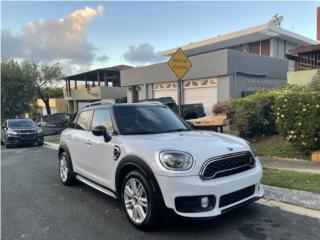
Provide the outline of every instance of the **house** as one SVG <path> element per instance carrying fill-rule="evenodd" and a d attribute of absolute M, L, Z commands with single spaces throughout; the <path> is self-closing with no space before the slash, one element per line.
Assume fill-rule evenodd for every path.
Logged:
<path fill-rule="evenodd" d="M 290 50 L 301 46 L 306 47 L 318 42 L 284 29 L 273 22 L 261 25 L 201 41 L 188 44 L 181 47 L 192 62 L 192 67 L 183 79 L 182 98 L 182 104 L 195 103 L 203 103 L 206 114 L 210 114 L 213 105 L 218 102 L 245 96 L 258 90 L 276 88 L 286 85 L 288 69 L 294 69 L 294 62 L 286 60 L 286 54 Z M 127 94 L 128 102 L 151 98 L 167 97 L 178 98 L 177 78 L 165 62 L 146 66 L 121 70 L 121 86 L 128 87 Z M 166 56 L 172 56 L 178 47 L 163 51 L 162 50 L 161 55 Z"/>
<path fill-rule="evenodd" d="M 61 79 L 65 81 L 66 86 L 64 90 L 64 97 L 67 102 L 68 109 L 68 113 L 72 113 L 76 112 L 89 103 L 106 99 L 110 100 L 119 101 L 126 101 L 126 88 L 120 86 L 121 84 L 120 71 L 132 67 L 125 65 L 120 65 L 111 67 L 97 69 L 77 74 L 68 76 Z"/>

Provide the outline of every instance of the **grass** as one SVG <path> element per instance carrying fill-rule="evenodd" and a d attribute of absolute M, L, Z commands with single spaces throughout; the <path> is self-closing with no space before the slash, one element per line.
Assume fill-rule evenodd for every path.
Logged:
<path fill-rule="evenodd" d="M 292 171 L 280 170 L 266 168 L 265 167 L 263 176 L 262 183 L 267 185 L 279 187 L 306 191 L 320 194 L 320 176 L 319 174 L 315 174 L 296 172 Z"/>
<path fill-rule="evenodd" d="M 58 144 L 60 141 L 60 136 L 58 135 L 49 135 L 51 136 L 46 136 L 44 137 L 44 141 L 46 141 L 52 143 Z"/>
<path fill-rule="evenodd" d="M 310 159 L 310 157 L 304 153 L 295 148 L 292 144 L 288 143 L 285 139 L 278 135 L 262 137 L 256 139 L 252 139 L 248 140 L 251 142 L 253 148 L 258 156 L 271 156 L 289 158 L 302 159 L 306 159 L 306 160 Z"/>
<path fill-rule="evenodd" d="M 254 150 L 258 156 L 270 156 L 288 158 L 310 160 L 310 156 L 301 151 L 300 151 L 282 137 L 279 135 L 274 135 L 272 136 L 258 137 L 251 139 L 247 139 L 251 144 Z M 236 136 L 239 136 L 239 133 L 236 131 L 227 130 L 223 132 L 229 134 Z"/>

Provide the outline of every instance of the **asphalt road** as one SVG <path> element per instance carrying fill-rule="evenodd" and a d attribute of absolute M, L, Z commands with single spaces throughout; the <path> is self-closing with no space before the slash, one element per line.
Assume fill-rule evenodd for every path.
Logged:
<path fill-rule="evenodd" d="M 320 239 L 320 220 L 290 213 L 276 208 L 261 205 L 257 203 L 235 210 L 213 220 L 200 221 L 185 219 L 171 215 L 166 220 L 158 229 L 152 232 L 141 232 L 132 227 L 127 220 L 125 215 L 118 202 L 80 183 L 76 186 L 66 187 L 61 184 L 58 177 L 57 152 L 43 147 L 27 147 L 12 149 L 1 149 L 2 163 L 2 187 L 1 236 L 3 240 L 24 239 L 36 240 L 55 239 L 60 240 L 75 239 L 79 240 L 122 239 L 226 239 L 230 240 L 251 239 L 263 240 L 270 239 L 280 240 L 291 239 Z"/>

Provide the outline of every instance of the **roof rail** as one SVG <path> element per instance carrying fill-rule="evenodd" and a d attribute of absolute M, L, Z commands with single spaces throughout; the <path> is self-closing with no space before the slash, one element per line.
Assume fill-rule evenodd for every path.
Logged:
<path fill-rule="evenodd" d="M 106 105 L 110 105 L 115 103 L 115 101 L 113 100 L 101 100 L 103 101 L 99 101 L 88 104 L 84 106 L 84 108 L 91 107 L 91 106 Z"/>
<path fill-rule="evenodd" d="M 150 101 L 147 100 L 143 101 L 135 102 L 135 104 L 145 104 L 148 103 L 146 104 L 160 105 L 164 105 L 164 104 L 158 101 Z"/>

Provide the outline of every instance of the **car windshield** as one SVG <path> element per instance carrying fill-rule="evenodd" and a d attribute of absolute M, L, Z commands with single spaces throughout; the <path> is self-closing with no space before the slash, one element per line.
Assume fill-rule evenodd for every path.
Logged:
<path fill-rule="evenodd" d="M 114 113 L 115 119 L 118 128 L 119 134 L 127 135 L 142 134 L 151 134 L 171 132 L 186 131 L 190 130 L 187 124 L 180 120 L 175 113 L 174 113 L 165 106 L 129 106 L 122 105 L 124 106 L 114 106 Z"/>
<path fill-rule="evenodd" d="M 30 119 L 16 119 L 14 120 L 9 120 L 8 123 L 8 127 L 11 128 L 30 128 L 35 127 L 35 123 Z"/>

